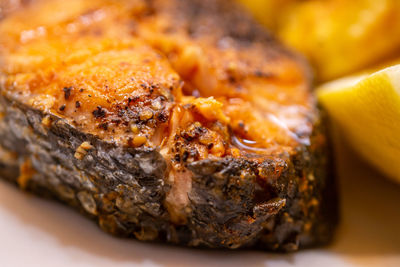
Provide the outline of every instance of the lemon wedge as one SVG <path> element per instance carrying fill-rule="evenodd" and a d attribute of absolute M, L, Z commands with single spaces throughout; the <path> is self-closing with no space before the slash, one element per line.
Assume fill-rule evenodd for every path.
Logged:
<path fill-rule="evenodd" d="M 322 85 L 317 91 L 317 95 L 320 102 L 327 111 L 333 121 L 353 149 L 388 176 L 398 182 L 400 182 L 400 65 L 396 65 L 371 74 L 364 74 L 357 76 L 344 78 Z"/>

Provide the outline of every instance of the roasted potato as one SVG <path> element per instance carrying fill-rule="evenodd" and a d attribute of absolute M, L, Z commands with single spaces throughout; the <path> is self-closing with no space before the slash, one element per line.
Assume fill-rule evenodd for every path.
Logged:
<path fill-rule="evenodd" d="M 273 0 L 239 0 L 252 11 L 259 20 L 273 31 L 286 43 L 304 54 L 314 66 L 318 80 L 323 81 L 328 80 L 366 68 L 398 55 L 400 50 L 400 0 L 355 0 L 351 1 L 341 0 L 287 0 L 283 1 Z"/>

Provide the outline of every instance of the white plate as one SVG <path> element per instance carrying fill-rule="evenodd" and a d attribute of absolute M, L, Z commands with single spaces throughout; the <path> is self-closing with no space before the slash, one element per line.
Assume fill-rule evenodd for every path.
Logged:
<path fill-rule="evenodd" d="M 307 250 L 291 254 L 275 254 L 257 251 L 214 251 L 182 248 L 158 244 L 143 243 L 133 240 L 125 240 L 112 237 L 104 233 L 93 223 L 67 207 L 23 193 L 5 182 L 0 182 L 0 266 L 38 266 L 42 267 L 51 266 L 179 266 L 301 266 L 313 267 L 350 266 L 375 266 L 400 267 L 400 186 L 394 184 L 379 178 L 380 174 L 368 167 L 346 149 L 341 149 L 338 157 L 341 194 L 342 218 L 336 240 L 330 247 Z"/>

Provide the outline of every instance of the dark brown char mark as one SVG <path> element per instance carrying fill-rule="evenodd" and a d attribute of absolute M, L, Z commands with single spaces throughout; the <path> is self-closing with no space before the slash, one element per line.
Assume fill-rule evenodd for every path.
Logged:
<path fill-rule="evenodd" d="M 9 100 L 1 96 L 1 105 L 4 116 L 0 122 L 0 143 L 2 150 L 12 152 L 18 155 L 17 162 L 30 161 L 35 172 L 27 182 L 26 189 L 42 196 L 50 196 L 79 210 L 96 221 L 103 230 L 115 235 L 127 237 L 135 237 L 140 240 L 163 241 L 181 245 L 223 248 L 234 248 L 254 246 L 268 250 L 291 251 L 328 242 L 331 238 L 337 219 L 335 186 L 331 171 L 325 167 L 332 162 L 326 147 L 319 147 L 314 151 L 305 150 L 299 152 L 297 157 L 291 159 L 290 164 L 264 161 L 261 165 L 245 159 L 226 158 L 219 160 L 204 160 L 190 164 L 188 168 L 193 172 L 192 190 L 189 194 L 190 210 L 187 225 L 174 225 L 163 202 L 170 187 L 164 183 L 166 168 L 166 162 L 156 149 L 119 147 L 78 131 L 59 117 L 51 116 L 51 124 L 48 128 L 41 122 L 46 115 L 41 112 Z M 256 174 L 262 172 L 269 173 L 277 168 L 276 164 L 283 164 L 283 172 L 277 180 L 270 179 L 267 185 L 261 186 Z M 1 162 L 1 176 L 16 183 L 20 174 L 17 167 L 6 162 Z M 94 146 L 81 161 L 74 157 L 75 150 L 86 140 Z M 315 129 L 313 140 L 326 131 L 321 123 Z M 301 177 L 300 173 L 314 173 L 308 177 Z"/>

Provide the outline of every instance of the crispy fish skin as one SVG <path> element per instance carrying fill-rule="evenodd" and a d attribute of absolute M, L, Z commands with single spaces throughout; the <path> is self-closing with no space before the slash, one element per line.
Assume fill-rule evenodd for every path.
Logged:
<path fill-rule="evenodd" d="M 327 242 L 331 239 L 337 218 L 335 191 L 329 145 L 323 120 L 310 91 L 310 79 L 307 66 L 303 61 L 283 48 L 249 18 L 227 1 L 101 1 L 56 1 L 36 0 L 0 22 L 0 40 L 0 83 L 1 89 L 0 152 L 2 156 L 0 175 L 37 194 L 55 198 L 76 208 L 97 221 L 102 229 L 113 234 L 149 241 L 164 241 L 176 244 L 222 248 L 257 247 L 270 250 L 290 251 Z M 27 16 L 33 17 L 28 24 L 22 19 Z M 48 11 L 55 15 L 48 18 Z"/>

